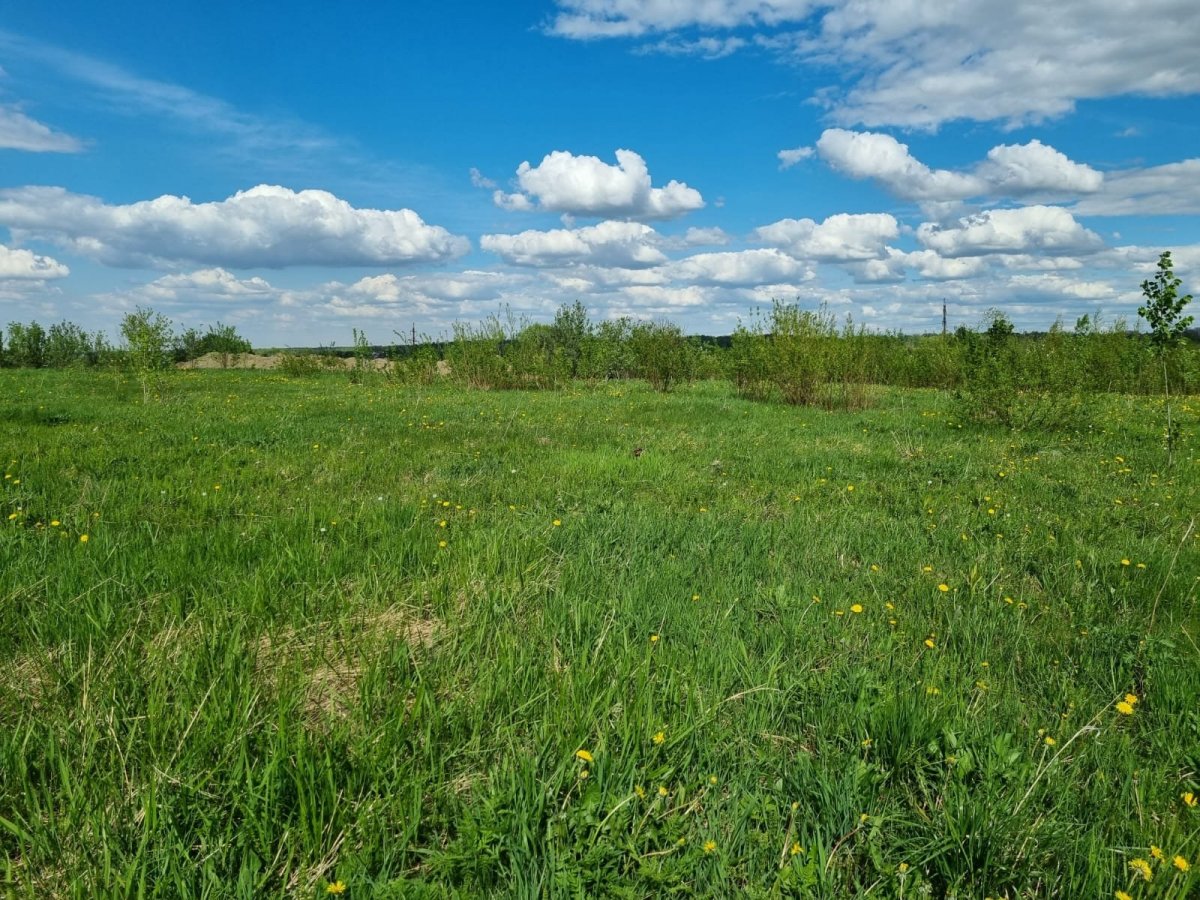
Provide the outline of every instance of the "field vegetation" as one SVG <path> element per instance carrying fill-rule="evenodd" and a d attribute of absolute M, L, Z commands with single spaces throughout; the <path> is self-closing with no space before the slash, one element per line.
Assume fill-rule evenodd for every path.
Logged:
<path fill-rule="evenodd" d="M 1088 322 L 1028 339 L 997 313 L 978 331 L 918 338 L 870 334 L 827 314 L 779 304 L 718 348 L 661 323 L 592 323 L 574 306 L 543 327 L 489 321 L 375 367 L 364 335 L 349 368 L 296 361 L 273 371 L 174 371 L 148 350 L 172 341 L 150 312 L 114 365 L 10 368 L 0 372 L 0 503 L 0 884 L 13 896 L 729 897 L 1195 897 L 1200 863 L 1200 458 L 1196 350 Z"/>

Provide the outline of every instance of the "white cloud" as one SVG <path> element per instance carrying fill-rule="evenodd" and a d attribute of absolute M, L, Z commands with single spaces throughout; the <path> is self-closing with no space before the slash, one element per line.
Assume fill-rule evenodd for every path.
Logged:
<path fill-rule="evenodd" d="M 1193 158 L 1153 167 L 1108 172 L 1102 191 L 1083 199 L 1073 207 L 1080 215 L 1194 215 L 1200 212 L 1200 158 Z"/>
<path fill-rule="evenodd" d="M 493 197 L 497 205 L 509 210 L 530 210 L 535 208 L 577 216 L 593 216 L 650 220 L 674 218 L 703 207 L 704 201 L 699 191 L 673 179 L 664 187 L 654 188 L 645 162 L 635 151 L 620 149 L 616 151 L 617 165 L 610 165 L 593 156 L 577 156 L 564 150 L 549 153 L 537 167 L 523 161 L 517 171 L 518 192 L 507 194 L 498 190 Z"/>
<path fill-rule="evenodd" d="M 1001 253 L 1028 253 L 1041 251 L 1054 254 L 1087 253 L 1103 247 L 1102 239 L 1076 221 L 1070 212 L 1060 207 L 1036 205 L 1021 208 L 989 210 L 963 218 L 954 227 L 925 222 L 917 230 L 917 238 L 924 246 L 950 258 Z"/>
<path fill-rule="evenodd" d="M 899 226 L 897 220 L 889 214 L 872 213 L 868 214 L 836 214 L 819 223 L 811 219 L 786 219 L 755 229 L 754 236 L 757 240 L 782 249 L 794 257 L 821 261 L 848 262 L 884 258 L 886 254 L 886 242 L 899 236 Z"/>
<path fill-rule="evenodd" d="M 1020 196 L 1032 194 L 1073 194 L 1096 192 L 1104 182 L 1103 174 L 1089 166 L 1072 161 L 1059 151 L 1035 139 L 1024 145 L 998 145 L 989 151 L 985 160 L 966 173 L 930 168 L 912 156 L 907 145 L 886 134 L 870 132 L 856 132 L 835 128 L 826 130 L 817 142 L 817 153 L 835 170 L 855 179 L 873 179 L 898 196 L 906 199 L 938 203 L 980 196 Z"/>
<path fill-rule="evenodd" d="M 61 188 L 31 187 L 0 191 L 0 222 L 17 235 L 40 238 L 110 265 L 159 267 L 187 263 L 237 268 L 325 265 L 379 266 L 445 260 L 462 255 L 471 248 L 468 240 L 426 223 L 414 211 L 359 209 L 328 192 L 315 190 L 294 191 L 281 187 L 261 185 L 218 202 L 194 203 L 189 198 L 170 195 L 126 205 L 109 205 L 94 197 L 71 193 Z"/>
<path fill-rule="evenodd" d="M 55 131 L 49 127 L 27 116 L 17 108 L 11 105 L 0 105 L 0 149 L 12 149 L 33 152 L 55 152 L 72 153 L 82 151 L 83 145 L 81 141 L 67 134 Z"/>
<path fill-rule="evenodd" d="M 559 12 L 550 25 L 551 33 L 574 39 L 630 37 L 698 29 L 719 40 L 721 31 L 755 29 L 755 45 L 848 74 L 849 89 L 829 88 L 817 93 L 839 123 L 931 128 L 952 119 L 1033 123 L 1070 112 L 1078 100 L 1127 95 L 1178 96 L 1200 92 L 1200 59 L 1195 52 L 1195 35 L 1200 33 L 1200 6 L 1191 0 L 1057 0 L 1017 0 L 1001 4 L 984 0 L 932 3 L 913 0 L 715 0 L 558 0 Z"/>
<path fill-rule="evenodd" d="M 987 160 L 978 167 L 977 172 L 988 181 L 992 192 L 1013 195 L 1036 193 L 1091 193 L 1099 190 L 1104 182 L 1104 175 L 1089 166 L 1075 162 L 1059 151 L 1035 139 L 1024 145 L 1000 145 L 992 148 L 987 155 Z"/>
<path fill-rule="evenodd" d="M 656 53 L 673 56 L 695 56 L 709 60 L 715 60 L 729 56 L 746 46 L 747 42 L 743 38 L 733 37 L 724 38 L 704 37 L 692 40 L 680 40 L 668 39 L 639 47 L 638 52 L 642 54 Z"/>
<path fill-rule="evenodd" d="M 976 177 L 943 170 L 933 170 L 918 161 L 910 154 L 908 146 L 885 134 L 849 131 L 835 128 L 826 130 L 817 142 L 816 151 L 834 169 L 853 178 L 872 178 L 878 180 L 900 196 L 910 199 L 924 199 L 941 200 L 960 199 L 984 193 L 987 183 Z"/>
<path fill-rule="evenodd" d="M 484 176 L 480 170 L 476 167 L 472 167 L 468 170 L 472 186 L 483 189 L 495 189 L 497 186 L 494 181 Z"/>
<path fill-rule="evenodd" d="M 169 303 L 198 297 L 243 302 L 275 299 L 278 292 L 268 282 L 261 278 L 238 279 L 233 273 L 221 268 L 209 268 L 188 273 L 168 274 L 139 287 L 141 294 L 148 302 Z"/>
<path fill-rule="evenodd" d="M 689 227 L 686 232 L 683 239 L 686 246 L 721 246 L 730 243 L 730 237 L 721 227 L 710 227 L 706 228 L 696 227 Z"/>
<path fill-rule="evenodd" d="M 621 267 L 648 267 L 663 264 L 667 258 L 658 247 L 661 237 L 645 224 L 608 220 L 595 225 L 574 229 L 558 229 L 546 231 L 529 230 L 516 234 L 489 234 L 482 237 L 480 243 L 482 249 L 495 253 L 509 263 L 522 266 L 553 267 L 587 264 Z"/>
<path fill-rule="evenodd" d="M 987 259 L 979 257 L 946 258 L 931 250 L 926 249 L 903 254 L 904 265 L 908 268 L 915 269 L 921 278 L 931 280 L 954 280 L 975 277 L 987 269 Z"/>
<path fill-rule="evenodd" d="M 803 281 L 812 278 L 814 274 L 811 268 L 792 257 L 776 249 L 757 249 L 734 252 L 696 254 L 671 265 L 670 274 L 680 281 L 708 285 L 745 286 L 786 281 Z"/>
<path fill-rule="evenodd" d="M 814 148 L 810 146 L 800 146 L 795 148 L 779 150 L 777 156 L 780 162 L 780 169 L 783 170 L 790 168 L 802 161 L 811 158 L 815 152 Z"/>
<path fill-rule="evenodd" d="M 70 271 L 67 266 L 50 257 L 35 254 L 29 250 L 10 248 L 0 244 L 0 280 L 32 280 L 41 281 L 66 277 Z"/>

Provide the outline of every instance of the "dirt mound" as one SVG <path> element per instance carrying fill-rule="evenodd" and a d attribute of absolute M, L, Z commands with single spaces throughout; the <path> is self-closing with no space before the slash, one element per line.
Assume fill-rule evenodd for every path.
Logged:
<path fill-rule="evenodd" d="M 245 369 L 269 369 L 279 367 L 281 357 L 260 355 L 252 353 L 231 354 L 219 353 L 214 352 L 206 354 L 194 360 L 179 363 L 177 368 L 186 369 L 226 369 L 230 368 Z"/>

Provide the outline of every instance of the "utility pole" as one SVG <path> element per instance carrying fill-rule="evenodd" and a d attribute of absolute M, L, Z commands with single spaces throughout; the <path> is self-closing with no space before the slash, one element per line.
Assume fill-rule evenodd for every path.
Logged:
<path fill-rule="evenodd" d="M 412 327 L 412 345 L 415 349 L 416 343 L 416 339 L 415 322 Z"/>
<path fill-rule="evenodd" d="M 945 299 L 943 299 L 942 308 L 942 334 L 944 337 L 947 333 L 947 307 Z"/>

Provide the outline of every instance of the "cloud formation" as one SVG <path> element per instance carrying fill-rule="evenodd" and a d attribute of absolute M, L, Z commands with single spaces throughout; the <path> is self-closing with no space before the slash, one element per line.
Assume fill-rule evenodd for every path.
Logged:
<path fill-rule="evenodd" d="M 757 241 L 782 249 L 791 256 L 801 259 L 830 262 L 853 262 L 886 257 L 886 243 L 899 237 L 899 224 L 891 214 L 872 213 L 868 214 L 835 214 L 819 223 L 811 219 L 784 219 L 756 229 L 753 234 Z"/>
<path fill-rule="evenodd" d="M 520 189 L 515 193 L 495 192 L 493 202 L 505 209 L 523 211 L 538 209 L 575 216 L 656 220 L 671 219 L 702 208 L 705 203 L 699 191 L 673 179 L 661 188 L 654 188 L 644 159 L 635 151 L 620 149 L 616 151 L 617 165 L 611 165 L 593 156 L 577 156 L 567 151 L 555 151 L 549 154 L 536 167 L 525 161 L 518 167 L 516 177 Z"/>
<path fill-rule="evenodd" d="M 53 130 L 48 126 L 27 116 L 18 108 L 12 105 L 0 105 L 0 150 L 11 149 L 32 152 L 48 152 L 69 153 L 80 152 L 83 148 L 82 142 L 67 134 Z"/>
<path fill-rule="evenodd" d="M 24 279 L 41 281 L 66 277 L 70 271 L 67 266 L 50 257 L 36 254 L 28 250 L 10 248 L 0 243 L 0 280 L 11 280 Z"/>
<path fill-rule="evenodd" d="M 1071 160 L 1058 150 L 1035 139 L 1023 145 L 1000 145 L 992 148 L 985 159 L 969 170 L 960 172 L 943 169 L 931 169 L 912 155 L 907 145 L 886 134 L 833 128 L 824 131 L 815 147 L 824 161 L 837 171 L 852 178 L 875 180 L 896 196 L 909 200 L 943 202 L 983 196 L 1026 196 L 1036 194 L 1086 194 L 1101 190 L 1105 175 L 1091 167 Z"/>
<path fill-rule="evenodd" d="M 1137 4 L 1116 0 L 1016 0 L 1003 4 L 978 0 L 943 3 L 893 2 L 886 0 L 679 0 L 558 0 L 559 11 L 547 29 L 553 34 L 572 39 L 633 38 L 666 34 L 660 43 L 670 48 L 675 32 L 719 40 L 725 31 L 756 32 L 748 44 L 797 60 L 852 73 L 848 88 L 827 87 L 816 94 L 838 124 L 932 128 L 949 120 L 1002 121 L 1012 125 L 1037 122 L 1072 111 L 1077 101 L 1114 96 L 1178 96 L 1200 92 L 1200 57 L 1195 52 L 1195 35 L 1200 33 L 1200 6 L 1190 0 L 1150 0 Z"/>
<path fill-rule="evenodd" d="M 217 202 L 194 203 L 186 197 L 169 195 L 125 205 L 110 205 L 97 198 L 54 187 L 29 187 L 0 191 L 0 225 L 8 226 L 15 236 L 47 241 L 109 265 L 135 267 L 170 267 L 188 263 L 233 268 L 275 268 L 291 266 L 380 266 L 441 261 L 461 256 L 470 250 L 469 240 L 427 223 L 413 210 L 358 209 L 330 193 L 317 190 L 293 191 L 284 187 L 260 185 Z"/>
<path fill-rule="evenodd" d="M 1075 220 L 1071 213 L 1060 207 L 1036 205 L 1021 208 L 989 210 L 960 219 L 956 225 L 946 226 L 926 222 L 917 228 L 917 239 L 926 247 L 944 257 L 953 258 L 994 254 L 1046 253 L 1053 254 L 1090 253 L 1103 247 L 1102 239 Z"/>
<path fill-rule="evenodd" d="M 652 267 L 666 262 L 667 258 L 658 247 L 661 239 L 654 229 L 640 223 L 609 220 L 596 225 L 572 229 L 558 229 L 546 231 L 529 230 L 516 234 L 489 234 L 482 237 L 480 243 L 482 249 L 497 254 L 509 264 L 534 267 L 569 266 L 584 264 L 629 268 Z"/>

